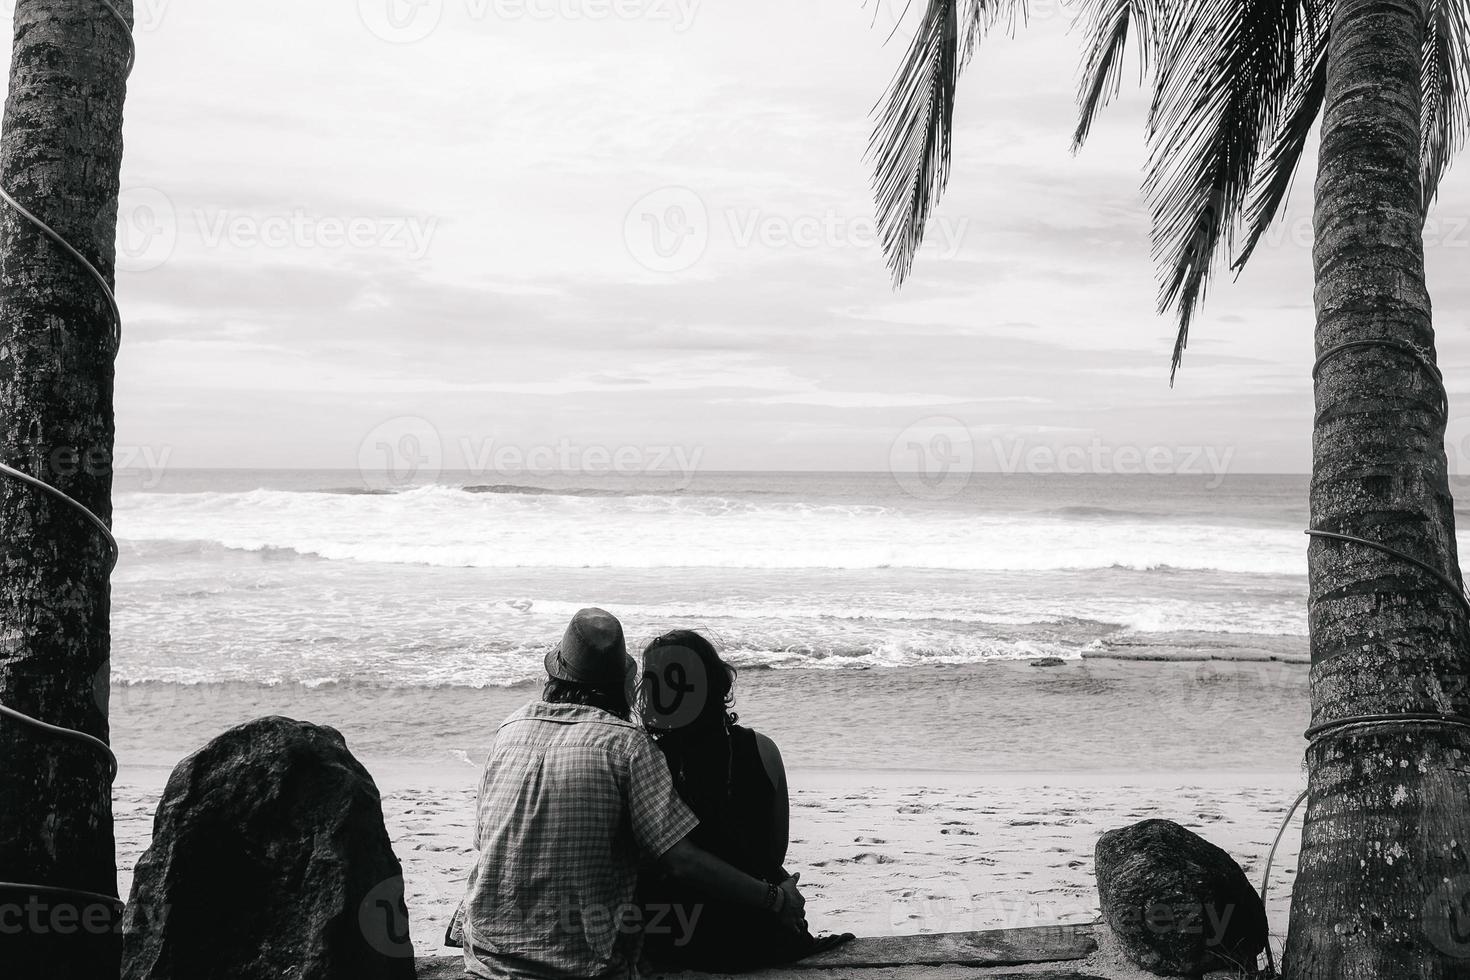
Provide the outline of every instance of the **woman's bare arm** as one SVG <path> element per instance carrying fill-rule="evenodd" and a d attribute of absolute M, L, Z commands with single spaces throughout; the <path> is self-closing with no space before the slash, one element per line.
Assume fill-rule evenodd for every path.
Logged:
<path fill-rule="evenodd" d="M 761 760 L 775 790 L 771 818 L 772 859 L 785 876 L 784 866 L 789 845 L 789 794 L 783 760 L 778 747 L 769 737 L 757 732 L 755 738 Z"/>

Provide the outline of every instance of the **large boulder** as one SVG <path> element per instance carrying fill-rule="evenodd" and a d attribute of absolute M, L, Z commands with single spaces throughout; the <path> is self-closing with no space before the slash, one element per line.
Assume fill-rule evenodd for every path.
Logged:
<path fill-rule="evenodd" d="M 1237 863 L 1226 852 L 1171 820 L 1151 819 L 1103 834 L 1096 845 L 1095 862 L 1102 915 L 1125 951 L 1142 969 L 1163 976 L 1198 976 L 1207 971 L 1245 968 L 1252 972 L 1269 936 L 1263 902 Z"/>
<path fill-rule="evenodd" d="M 415 974 L 400 864 L 385 829 L 380 796 L 373 780 L 334 729 L 272 716 L 232 728 L 180 763 L 171 775 L 156 814 L 152 843 L 138 863 L 124 920 L 123 979 L 130 980 L 413 980 Z"/>

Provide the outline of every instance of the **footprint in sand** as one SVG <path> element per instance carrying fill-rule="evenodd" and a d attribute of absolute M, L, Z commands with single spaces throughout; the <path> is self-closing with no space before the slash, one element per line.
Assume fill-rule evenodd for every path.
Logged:
<path fill-rule="evenodd" d="M 940 834 L 945 835 L 970 836 L 976 836 L 978 832 L 964 827 L 947 827 L 941 829 Z"/>
<path fill-rule="evenodd" d="M 887 844 L 886 840 L 874 837 L 854 837 L 854 843 L 876 845 Z"/>
<path fill-rule="evenodd" d="M 843 859 L 845 863 L 852 863 L 868 865 L 873 865 L 894 863 L 895 859 L 886 855 L 873 852 L 864 852 L 847 859 Z"/>
<path fill-rule="evenodd" d="M 897 808 L 897 812 L 907 814 L 917 814 L 926 812 L 926 808 L 915 805 L 902 805 Z"/>

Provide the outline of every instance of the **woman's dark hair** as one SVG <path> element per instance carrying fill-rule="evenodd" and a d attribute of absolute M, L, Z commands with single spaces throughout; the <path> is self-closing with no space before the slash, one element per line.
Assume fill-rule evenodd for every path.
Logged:
<path fill-rule="evenodd" d="M 576 704 L 598 708 L 626 721 L 631 719 L 631 711 L 626 692 L 621 686 L 615 689 L 552 678 L 547 681 L 543 693 L 543 700 L 549 703 Z"/>
<path fill-rule="evenodd" d="M 739 717 L 734 713 L 736 669 L 722 659 L 715 645 L 706 636 L 694 631 L 681 629 L 666 633 L 649 643 L 644 652 L 645 671 L 639 686 L 639 705 L 646 722 L 650 717 L 651 698 L 658 692 L 649 687 L 658 680 L 646 672 L 651 653 L 665 647 L 684 648 L 698 657 L 701 669 L 694 693 L 701 699 L 697 715 L 672 727 L 650 726 L 660 748 L 664 753 L 679 793 L 705 826 L 712 829 L 721 822 L 729 794 L 731 765 L 729 729 Z"/>

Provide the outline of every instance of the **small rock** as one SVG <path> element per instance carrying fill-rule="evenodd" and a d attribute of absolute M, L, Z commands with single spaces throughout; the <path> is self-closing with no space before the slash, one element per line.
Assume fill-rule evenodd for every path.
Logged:
<path fill-rule="evenodd" d="M 1261 900 L 1238 864 L 1226 852 L 1171 820 L 1151 819 L 1103 834 L 1096 846 L 1095 863 L 1102 914 L 1125 952 L 1139 967 L 1161 976 L 1198 976 L 1207 971 L 1245 967 L 1252 970 L 1267 941 L 1267 920 Z"/>
<path fill-rule="evenodd" d="M 385 828 L 379 790 L 336 730 L 274 716 L 231 728 L 176 766 L 157 809 L 151 846 L 139 860 L 124 920 L 123 980 L 253 980 L 264 977 L 304 980 L 413 980 L 415 974 L 401 870 Z"/>
<path fill-rule="evenodd" d="M 1037 659 L 1030 662 L 1030 665 L 1034 667 L 1052 667 L 1065 665 L 1066 661 L 1063 658 L 1051 656 Z"/>

